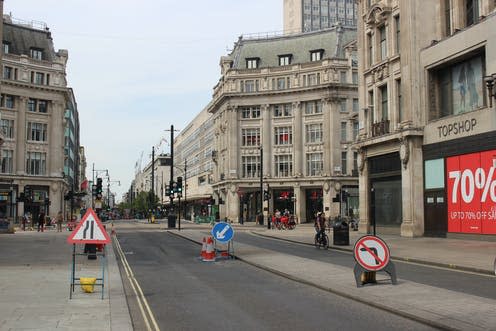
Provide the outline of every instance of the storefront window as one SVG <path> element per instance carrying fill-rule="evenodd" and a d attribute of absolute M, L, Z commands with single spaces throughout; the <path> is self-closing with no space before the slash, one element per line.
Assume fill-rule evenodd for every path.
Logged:
<path fill-rule="evenodd" d="M 437 159 L 435 160 L 431 160 L 425 161 L 425 189 L 435 189 L 444 188 L 444 159 Z"/>

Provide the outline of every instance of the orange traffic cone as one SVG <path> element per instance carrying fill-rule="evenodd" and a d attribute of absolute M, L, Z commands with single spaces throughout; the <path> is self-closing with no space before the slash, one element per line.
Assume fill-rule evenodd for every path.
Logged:
<path fill-rule="evenodd" d="M 206 237 L 203 237 L 203 241 L 201 251 L 200 257 L 201 259 L 205 258 L 206 254 L 207 245 L 206 241 Z"/>
<path fill-rule="evenodd" d="M 208 237 L 206 245 L 206 250 L 204 258 L 201 260 L 204 262 L 215 262 L 216 259 L 215 252 L 213 245 L 213 241 L 212 237 Z"/>

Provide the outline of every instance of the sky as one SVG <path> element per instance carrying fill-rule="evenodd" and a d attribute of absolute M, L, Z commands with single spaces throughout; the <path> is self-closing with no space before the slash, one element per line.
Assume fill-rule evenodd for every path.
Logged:
<path fill-rule="evenodd" d="M 13 18 L 29 21 L 40 21 L 46 23 L 52 34 L 55 50 L 66 49 L 69 53 L 67 68 L 68 85 L 74 89 L 80 120 L 80 143 L 85 148 L 87 163 L 86 175 L 91 181 L 93 165 L 98 170 L 107 169 L 111 180 L 111 191 L 116 193 L 118 202 L 129 188 L 135 174 L 135 166 L 143 151 L 142 168 L 150 161 L 152 147 L 158 144 L 163 137 L 170 141 L 170 125 L 181 131 L 210 102 L 213 88 L 220 78 L 220 57 L 227 55 L 240 35 L 280 32 L 283 27 L 283 0 L 75 0 L 4 0 L 4 14 L 11 14 Z M 168 152 L 171 147 L 163 143 L 158 152 Z"/>

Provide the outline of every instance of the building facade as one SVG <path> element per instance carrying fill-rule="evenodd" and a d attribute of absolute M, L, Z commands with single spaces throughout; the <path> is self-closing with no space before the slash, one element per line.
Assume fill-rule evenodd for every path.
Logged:
<path fill-rule="evenodd" d="M 399 233 L 403 236 L 446 235 L 451 233 L 496 234 L 496 224 L 493 216 L 496 193 L 492 178 L 495 158 L 496 118 L 484 77 L 488 84 L 494 81 L 496 69 L 495 29 L 496 21 L 494 1 L 449 0 L 443 1 L 369 1 L 358 1 L 359 10 L 358 35 L 359 62 L 360 132 L 357 144 L 360 194 L 360 230 L 366 232 L 374 225 L 382 232 Z"/>
<path fill-rule="evenodd" d="M 60 210 L 64 210 L 64 196 L 70 188 L 69 180 L 77 181 L 79 130 L 77 107 L 72 90 L 67 87 L 66 76 L 66 65 L 69 53 L 65 50 L 54 51 L 52 35 L 45 24 L 14 20 L 9 16 L 3 16 L 3 45 L 1 95 L 0 111 L 2 116 L 1 127 L 6 141 L 1 149 L 0 214 L 4 217 L 14 218 L 26 212 L 36 215 L 42 210 L 52 217 Z"/>
<path fill-rule="evenodd" d="M 342 26 L 357 27 L 357 2 L 353 0 L 284 0 L 283 7 L 283 17 L 284 33 L 288 34 L 315 31 L 330 28 L 338 24 Z"/>
<path fill-rule="evenodd" d="M 214 141 L 213 160 L 213 186 L 214 197 L 220 208 L 220 216 L 235 221 L 254 221 L 263 210 L 265 218 L 277 209 L 295 214 L 300 222 L 312 221 L 317 211 L 325 211 L 328 216 L 336 216 L 341 206 L 341 214 L 352 214 L 358 212 L 356 156 L 351 149 L 351 145 L 358 131 L 358 114 L 356 50 L 356 30 L 339 26 L 322 31 L 263 39 L 239 39 L 230 54 L 221 58 L 221 77 L 214 89 L 213 99 L 207 107 L 213 118 Z M 336 196 L 351 195 L 345 202 L 335 201 Z M 263 201 L 264 190 L 270 194 L 268 201 Z"/>
<path fill-rule="evenodd" d="M 214 150 L 214 124 L 212 114 L 208 112 L 208 109 L 203 109 L 178 135 L 174 140 L 174 181 L 179 176 L 183 176 L 183 192 L 182 196 L 184 215 L 186 219 L 191 219 L 193 215 L 215 215 L 218 209 L 213 200 L 213 191 L 212 187 L 215 155 Z"/>

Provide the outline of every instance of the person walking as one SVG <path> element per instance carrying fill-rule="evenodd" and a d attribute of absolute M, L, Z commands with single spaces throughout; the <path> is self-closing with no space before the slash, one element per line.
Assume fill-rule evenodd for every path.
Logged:
<path fill-rule="evenodd" d="M 40 211 L 39 215 L 38 216 L 38 231 L 39 233 L 41 228 L 41 232 L 44 232 L 45 215 L 46 214 L 42 211 Z"/>
<path fill-rule="evenodd" d="M 58 232 L 62 232 L 62 230 L 63 216 L 62 211 L 59 211 L 56 217 L 57 231 Z"/>

